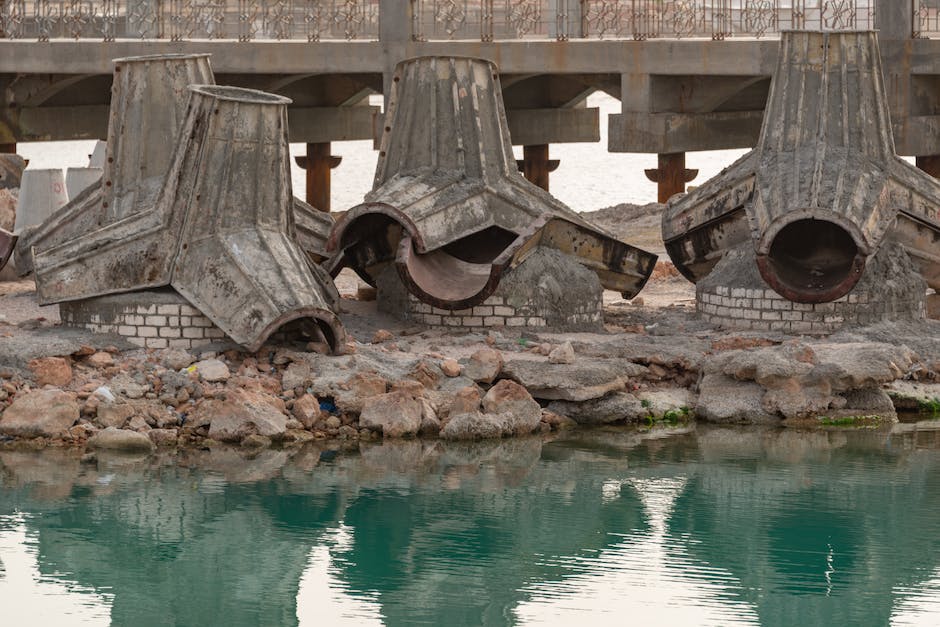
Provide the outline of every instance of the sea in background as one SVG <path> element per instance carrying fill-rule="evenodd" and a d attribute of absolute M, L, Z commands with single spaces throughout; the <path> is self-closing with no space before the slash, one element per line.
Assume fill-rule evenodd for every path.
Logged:
<path fill-rule="evenodd" d="M 605 93 L 596 93 L 588 97 L 588 106 L 600 108 L 600 141 L 595 143 L 555 144 L 550 147 L 550 158 L 560 160 L 560 167 L 550 176 L 551 193 L 577 211 L 590 211 L 623 203 L 644 204 L 657 201 L 656 185 L 645 178 L 644 169 L 657 167 L 657 158 L 655 154 L 613 153 L 607 151 L 607 115 L 620 112 L 620 102 Z M 349 141 L 332 143 L 332 153 L 343 158 L 341 165 L 332 172 L 332 211 L 342 211 L 357 205 L 371 188 L 378 154 L 371 141 Z M 58 142 L 31 142 L 18 144 L 18 152 L 30 161 L 30 168 L 53 168 L 86 167 L 95 141 L 62 141 Z M 703 182 L 744 154 L 746 149 L 687 153 L 687 168 L 699 168 L 700 174 L 692 185 Z M 293 163 L 292 182 L 295 195 L 301 198 L 305 195 L 305 172 Z M 292 156 L 305 155 L 305 144 L 291 144 Z M 515 147 L 517 158 L 522 158 L 522 147 Z M 381 97 L 374 97 L 372 104 L 381 105 Z"/>

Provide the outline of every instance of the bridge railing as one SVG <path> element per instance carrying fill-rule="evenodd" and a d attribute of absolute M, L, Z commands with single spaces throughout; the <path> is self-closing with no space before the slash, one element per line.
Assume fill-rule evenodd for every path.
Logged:
<path fill-rule="evenodd" d="M 790 28 L 838 30 L 874 28 L 874 0 L 411 0 L 413 40 L 471 40 L 608 38 L 617 39 L 768 37 Z M 286 39 L 316 41 L 323 39 L 378 39 L 382 0 L 0 0 L 0 38 L 32 39 L 42 41 L 65 38 L 110 40 L 134 38 L 179 40 L 228 39 L 247 41 L 262 39 Z M 940 0 L 912 0 L 915 4 L 915 33 L 926 35 L 940 30 L 937 7 Z"/>
<path fill-rule="evenodd" d="M 912 0 L 913 6 L 913 36 L 916 38 L 940 38 L 940 0 Z"/>

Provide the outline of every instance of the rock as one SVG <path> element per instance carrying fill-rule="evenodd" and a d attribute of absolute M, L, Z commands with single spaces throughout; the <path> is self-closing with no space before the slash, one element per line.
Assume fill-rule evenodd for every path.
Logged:
<path fill-rule="evenodd" d="M 151 452 L 154 448 L 154 444 L 147 435 L 133 431 L 110 427 L 98 432 L 88 440 L 87 445 L 90 448 L 129 452 Z"/>
<path fill-rule="evenodd" d="M 338 391 L 335 397 L 336 406 L 342 411 L 355 414 L 361 411 L 364 400 L 387 392 L 388 380 L 373 372 L 359 372 L 344 384 L 347 389 Z"/>
<path fill-rule="evenodd" d="M 452 378 L 461 375 L 462 368 L 456 360 L 452 359 L 444 359 L 440 365 L 441 369 L 445 376 Z"/>
<path fill-rule="evenodd" d="M 0 190 L 0 228 L 12 233 L 14 229 L 15 221 L 15 212 L 18 200 L 17 194 L 11 189 L 4 188 Z"/>
<path fill-rule="evenodd" d="M 213 358 L 200 361 L 195 364 L 196 371 L 202 379 L 208 382 L 220 382 L 228 380 L 231 375 L 228 367 L 220 360 Z"/>
<path fill-rule="evenodd" d="M 258 434 L 273 438 L 282 437 L 286 430 L 287 416 L 277 409 L 273 401 L 265 393 L 239 390 L 239 394 L 230 394 L 228 400 L 209 399 L 202 401 L 197 407 L 192 418 L 196 424 L 209 423 L 209 438 L 223 442 L 241 442 L 247 435 Z"/>
<path fill-rule="evenodd" d="M 267 448 L 271 446 L 272 442 L 271 438 L 257 433 L 253 433 L 244 437 L 240 442 L 241 446 L 248 448 Z"/>
<path fill-rule="evenodd" d="M 551 350 L 548 356 L 548 360 L 550 364 L 573 364 L 575 361 L 575 352 L 570 342 L 565 342 L 565 343 Z"/>
<path fill-rule="evenodd" d="M 103 402 L 98 405 L 96 423 L 103 428 L 122 428 L 129 419 L 135 415 L 136 411 L 135 407 L 129 403 L 123 403 Z"/>
<path fill-rule="evenodd" d="M 389 387 L 389 392 L 395 392 L 400 391 L 408 393 L 417 398 L 424 397 L 428 390 L 421 382 L 411 379 L 403 379 L 392 383 Z"/>
<path fill-rule="evenodd" d="M 43 357 L 32 360 L 28 362 L 28 368 L 39 386 L 50 385 L 60 387 L 67 386 L 72 380 L 73 373 L 68 359 L 60 357 Z"/>
<path fill-rule="evenodd" d="M 506 362 L 503 371 L 504 375 L 522 385 L 536 398 L 548 400 L 560 400 L 583 401 L 602 397 L 610 392 L 623 390 L 629 378 L 642 376 L 647 372 L 647 368 L 625 360 L 595 359 L 574 364 L 548 364 L 544 362 L 524 360 L 513 360 Z"/>
<path fill-rule="evenodd" d="M 114 366 L 114 359 L 110 353 L 99 351 L 87 357 L 85 363 L 94 368 L 104 368 Z"/>
<path fill-rule="evenodd" d="M 0 433 L 11 436 L 27 438 L 42 437 L 62 437 L 80 419 L 80 408 L 74 396 L 60 390 L 41 390 L 21 395 L 5 410 L 0 418 Z"/>
<path fill-rule="evenodd" d="M 635 393 L 645 410 L 656 419 L 675 417 L 690 417 L 691 409 L 695 404 L 695 395 L 686 388 L 658 388 Z"/>
<path fill-rule="evenodd" d="M 432 389 L 436 388 L 439 380 L 441 379 L 442 373 L 439 367 L 434 363 L 421 358 L 409 373 L 410 378 L 421 383 L 425 388 Z"/>
<path fill-rule="evenodd" d="M 482 403 L 484 414 L 499 414 L 505 417 L 507 434 L 520 435 L 528 434 L 535 430 L 541 420 L 541 408 L 524 387 L 512 381 L 504 379 L 500 381 L 489 390 L 483 398 Z"/>
<path fill-rule="evenodd" d="M 426 399 L 420 399 L 422 406 L 422 415 L 421 424 L 419 431 L 422 435 L 437 436 L 441 429 L 441 423 L 433 406 L 430 400 Z"/>
<path fill-rule="evenodd" d="M 144 417 L 140 415 L 136 415 L 129 420 L 127 425 L 127 429 L 136 431 L 141 432 L 146 432 L 151 430 L 151 428 Z"/>
<path fill-rule="evenodd" d="M 381 432 L 385 438 L 395 438 L 416 435 L 422 425 L 423 405 L 421 401 L 404 392 L 393 392 L 376 396 L 365 400 L 359 420 L 359 427 Z"/>
<path fill-rule="evenodd" d="M 178 435 L 175 429 L 152 429 L 146 434 L 156 447 L 167 446 L 176 446 L 178 443 Z"/>
<path fill-rule="evenodd" d="M 503 436 L 505 429 L 503 422 L 504 417 L 498 414 L 486 414 L 477 411 L 452 415 L 447 423 L 440 432 L 440 438 L 450 440 L 471 440 L 499 438 Z"/>
<path fill-rule="evenodd" d="M 566 416 L 579 424 L 586 425 L 606 424 L 618 422 L 626 422 L 631 423 L 641 421 L 648 413 L 638 398 L 627 392 L 616 392 L 603 397 L 580 402 L 566 401 L 554 401 L 548 405 L 547 410 Z"/>
<path fill-rule="evenodd" d="M 292 414 L 297 420 L 303 424 L 304 428 L 311 429 L 319 419 L 321 415 L 321 411 L 318 399 L 314 395 L 307 394 L 295 400 L 292 409 Z"/>
<path fill-rule="evenodd" d="M 187 351 L 182 349 L 166 349 L 161 354 L 162 362 L 165 367 L 174 371 L 178 371 L 188 367 L 195 361 L 195 357 Z"/>
<path fill-rule="evenodd" d="M 492 383 L 500 373 L 504 364 L 502 353 L 491 348 L 482 348 L 472 354 L 467 365 L 463 368 L 463 375 L 479 383 Z"/>
<path fill-rule="evenodd" d="M 577 426 L 578 423 L 574 420 L 568 417 L 543 408 L 542 413 L 541 420 L 555 430 L 563 430 Z"/>
<path fill-rule="evenodd" d="M 932 383 L 921 383 L 900 380 L 887 384 L 886 391 L 891 400 L 897 411 L 940 413 L 940 384 Z"/>
<path fill-rule="evenodd" d="M 394 335 L 387 330 L 383 329 L 378 329 L 374 334 L 371 343 L 374 344 L 379 344 L 393 339 Z"/>
<path fill-rule="evenodd" d="M 292 390 L 297 387 L 306 388 L 312 383 L 314 376 L 312 369 L 306 362 L 293 362 L 285 370 L 282 376 L 282 388 L 285 390 Z"/>
<path fill-rule="evenodd" d="M 336 416 L 328 416 L 324 422 L 325 426 L 330 429 L 338 429 L 342 424 L 341 419 Z"/>
<path fill-rule="evenodd" d="M 762 402 L 765 391 L 759 384 L 749 381 L 739 381 L 722 374 L 708 374 L 703 377 L 699 385 L 699 395 L 694 407 L 696 419 L 717 423 L 754 424 L 775 424 L 781 420 L 781 416 L 765 411 Z"/>
<path fill-rule="evenodd" d="M 314 435 L 308 431 L 301 429 L 289 429 L 286 432 L 284 437 L 285 441 L 297 443 L 302 443 L 311 441 L 315 439 Z"/>
<path fill-rule="evenodd" d="M 935 293 L 927 296 L 926 299 L 926 316 L 930 319 L 936 320 L 940 319 L 940 294 Z"/>
<path fill-rule="evenodd" d="M 447 414 L 451 416 L 458 414 L 472 413 L 480 411 L 483 393 L 477 386 L 468 386 L 458 391 L 452 401 Z"/>
<path fill-rule="evenodd" d="M 112 379 L 110 383 L 110 389 L 114 392 L 130 399 L 138 399 L 143 398 L 146 393 L 150 391 L 149 385 L 139 383 L 126 374 L 121 374 Z"/>

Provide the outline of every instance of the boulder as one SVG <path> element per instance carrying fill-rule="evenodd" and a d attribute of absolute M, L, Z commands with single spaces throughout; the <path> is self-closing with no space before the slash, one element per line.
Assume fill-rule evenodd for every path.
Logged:
<path fill-rule="evenodd" d="M 670 414 L 674 416 L 678 415 L 685 417 L 689 414 L 695 403 L 695 396 L 686 388 L 658 388 L 635 393 L 638 399 L 649 415 L 651 415 L 656 419 L 668 418 Z"/>
<path fill-rule="evenodd" d="M 370 397 L 363 401 L 363 405 L 359 420 L 359 427 L 381 432 L 386 438 L 396 438 L 416 435 L 421 428 L 424 412 L 422 401 L 405 392 L 399 391 Z"/>
<path fill-rule="evenodd" d="M 517 383 L 505 379 L 500 381 L 490 389 L 482 399 L 484 414 L 498 414 L 504 418 L 505 430 L 507 435 L 525 435 L 533 432 L 538 426 L 541 419 L 541 407 L 532 397 L 526 389 Z"/>
<path fill-rule="evenodd" d="M 886 392 L 891 399 L 895 408 L 899 411 L 936 413 L 940 412 L 940 384 L 934 383 L 920 383 L 911 381 L 899 380 L 886 385 Z"/>
<path fill-rule="evenodd" d="M 136 411 L 135 407 L 129 403 L 113 402 L 103 402 L 98 405 L 96 421 L 98 425 L 104 428 L 112 427 L 117 428 L 123 427 L 130 418 L 135 415 Z"/>
<path fill-rule="evenodd" d="M 314 395 L 307 394 L 295 400 L 292 409 L 292 414 L 305 428 L 310 429 L 314 426 L 321 416 L 321 411 L 319 401 Z"/>
<path fill-rule="evenodd" d="M 611 392 L 623 390 L 627 381 L 631 378 L 643 376 L 648 370 L 644 367 L 625 360 L 607 359 L 596 359 L 573 364 L 550 364 L 543 362 L 519 359 L 506 362 L 503 368 L 504 375 L 525 387 L 533 397 L 548 400 L 560 400 L 583 401 L 602 397 Z"/>
<path fill-rule="evenodd" d="M 174 371 L 178 371 L 188 367 L 195 361 L 195 357 L 190 353 L 182 349 L 166 349 L 161 354 L 162 363 L 165 367 Z"/>
<path fill-rule="evenodd" d="M 459 376 L 463 370 L 461 366 L 455 359 L 444 359 L 440 365 L 441 369 L 445 376 L 451 378 Z"/>
<path fill-rule="evenodd" d="M 462 388 L 455 394 L 448 410 L 448 415 L 452 415 L 477 412 L 481 410 L 480 409 L 483 394 L 479 387 L 474 385 Z"/>
<path fill-rule="evenodd" d="M 337 392 L 335 398 L 336 406 L 342 411 L 349 413 L 357 414 L 361 412 L 364 400 L 387 392 L 389 382 L 385 378 L 373 372 L 360 372 L 346 381 L 342 389 Z"/>
<path fill-rule="evenodd" d="M 749 381 L 739 381 L 721 374 L 708 374 L 703 377 L 699 385 L 699 395 L 694 408 L 696 418 L 715 423 L 760 424 L 772 424 L 781 421 L 781 416 L 764 410 L 762 402 L 765 391 L 759 384 Z"/>
<path fill-rule="evenodd" d="M 167 446 L 176 446 L 178 442 L 178 435 L 176 430 L 172 429 L 152 429 L 146 434 L 156 447 Z"/>
<path fill-rule="evenodd" d="M 127 452 L 151 452 L 154 448 L 154 444 L 148 435 L 134 431 L 109 427 L 98 432 L 88 440 L 87 446 L 91 448 Z"/>
<path fill-rule="evenodd" d="M 61 357 L 44 357 L 31 360 L 28 363 L 28 368 L 31 372 L 36 383 L 40 386 L 50 385 L 59 387 L 66 386 L 71 382 L 73 374 L 71 366 L 68 359 Z"/>
<path fill-rule="evenodd" d="M 0 433 L 11 436 L 27 438 L 42 437 L 65 437 L 70 427 L 77 422 L 80 416 L 80 406 L 73 395 L 59 390 L 41 390 L 19 396 L 0 416 Z"/>
<path fill-rule="evenodd" d="M 447 423 L 440 432 L 440 438 L 450 440 L 473 440 L 501 438 L 507 429 L 505 422 L 506 417 L 499 414 L 487 414 L 477 411 L 451 415 Z"/>
<path fill-rule="evenodd" d="M 564 401 L 554 401 L 548 405 L 548 410 L 565 416 L 581 425 L 593 425 L 620 422 L 637 422 L 643 419 L 648 412 L 637 397 L 627 392 L 615 392 L 603 397 L 582 402 Z"/>
<path fill-rule="evenodd" d="M 114 359 L 110 353 L 104 351 L 100 351 L 94 353 L 86 358 L 85 363 L 90 366 L 96 368 L 106 368 L 114 365 Z"/>
<path fill-rule="evenodd" d="M 305 362 L 293 362 L 285 370 L 282 376 L 282 388 L 285 390 L 292 390 L 299 387 L 306 388 L 311 384 L 314 378 L 314 374 L 310 365 Z"/>
<path fill-rule="evenodd" d="M 501 352 L 497 350 L 489 348 L 482 348 L 473 353 L 463 371 L 463 375 L 473 380 L 478 383 L 490 384 L 499 376 L 504 364 L 504 362 Z"/>
<path fill-rule="evenodd" d="M 209 424 L 209 438 L 224 442 L 240 442 L 249 435 L 256 434 L 275 439 L 282 437 L 286 430 L 287 416 L 277 409 L 274 399 L 268 399 L 265 393 L 238 390 L 239 394 L 230 394 L 227 400 L 207 399 L 198 405 L 192 418 L 196 424 Z"/>
<path fill-rule="evenodd" d="M 575 353 L 570 341 L 566 341 L 565 343 L 552 349 L 548 355 L 548 361 L 552 364 L 573 364 L 575 361 Z"/>
<path fill-rule="evenodd" d="M 112 379 L 109 385 L 110 389 L 115 393 L 122 395 L 127 398 L 132 399 L 138 399 L 144 397 L 145 394 L 150 391 L 150 386 L 144 383 L 139 383 L 127 374 L 121 374 Z"/>
<path fill-rule="evenodd" d="M 222 382 L 228 380 L 231 375 L 229 368 L 222 361 L 213 358 L 200 361 L 195 364 L 196 371 L 202 379 L 208 382 Z"/>

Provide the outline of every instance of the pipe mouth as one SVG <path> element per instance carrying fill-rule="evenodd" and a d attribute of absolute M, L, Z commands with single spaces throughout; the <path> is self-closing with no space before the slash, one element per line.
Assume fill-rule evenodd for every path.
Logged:
<path fill-rule="evenodd" d="M 802 218 L 785 223 L 773 234 L 766 252 L 758 253 L 757 260 L 761 275 L 774 290 L 789 300 L 802 303 L 822 303 L 836 300 L 851 291 L 862 275 L 868 253 L 862 249 L 853 233 L 844 226 L 830 220 L 811 218 Z"/>
<path fill-rule="evenodd" d="M 121 64 L 160 61 L 169 61 L 192 60 L 211 57 L 211 53 L 168 53 L 166 54 L 158 54 L 134 56 L 116 58 L 111 61 L 116 65 Z"/>
<path fill-rule="evenodd" d="M 1 228 L 0 229 L 0 271 L 4 268 L 14 251 L 17 241 L 17 236 Z"/>
<path fill-rule="evenodd" d="M 220 100 L 251 104 L 265 104 L 288 105 L 294 102 L 289 98 L 257 90 L 230 86 L 208 85 L 190 85 L 188 88 L 191 92 Z"/>

